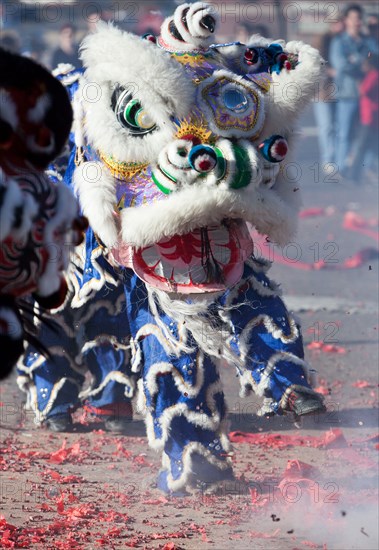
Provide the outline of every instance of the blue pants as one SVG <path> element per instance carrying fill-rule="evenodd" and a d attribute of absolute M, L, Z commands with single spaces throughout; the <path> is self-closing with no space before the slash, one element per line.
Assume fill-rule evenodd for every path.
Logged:
<path fill-rule="evenodd" d="M 318 138 L 321 162 L 325 164 L 334 162 L 336 141 L 334 120 L 335 108 L 335 103 L 328 101 L 319 100 L 319 101 L 314 102 L 314 112 L 318 129 Z"/>
<path fill-rule="evenodd" d="M 348 167 L 346 162 L 352 148 L 353 139 L 351 134 L 354 120 L 358 112 L 359 102 L 358 104 L 358 99 L 341 99 L 337 101 L 336 114 L 337 137 L 336 160 L 338 170 L 340 173 L 344 173 Z"/>
<path fill-rule="evenodd" d="M 53 415 L 67 412 L 81 404 L 82 400 L 97 408 L 112 404 L 123 404 L 130 401 L 134 393 L 135 383 L 135 375 L 130 372 L 129 331 L 125 311 L 125 300 L 122 287 L 113 288 L 103 287 L 98 293 L 78 309 L 66 306 L 62 312 L 46 316 L 55 325 L 55 330 L 43 322 L 39 328 L 38 338 L 48 350 L 51 356 L 47 359 L 30 346 L 27 350 L 19 369 L 18 383 L 21 388 L 27 392 L 29 406 L 34 410 L 39 423 Z M 92 377 L 92 383 L 86 391 L 81 391 L 88 370 Z"/>
<path fill-rule="evenodd" d="M 235 286 L 216 298 L 202 304 L 187 296 L 172 302 L 166 294 L 150 289 L 131 271 L 125 269 L 124 278 L 128 317 L 132 338 L 132 370 L 141 372 L 140 386 L 142 397 L 140 407 L 145 413 L 149 442 L 154 448 L 163 450 L 162 469 L 159 478 L 159 486 L 166 491 L 182 491 L 194 478 L 209 483 L 232 476 L 226 422 L 226 407 L 217 366 L 217 358 L 223 358 L 236 367 L 244 390 L 253 389 L 257 394 L 265 397 L 265 412 L 281 412 L 292 387 L 311 392 L 304 360 L 302 340 L 298 325 L 289 314 L 278 294 L 277 286 L 266 277 L 268 262 L 253 259 L 247 262 L 242 280 Z"/>

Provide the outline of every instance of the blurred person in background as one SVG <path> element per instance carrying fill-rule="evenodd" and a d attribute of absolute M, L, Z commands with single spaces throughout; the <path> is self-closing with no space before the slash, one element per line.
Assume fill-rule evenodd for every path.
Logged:
<path fill-rule="evenodd" d="M 0 31 L 0 46 L 10 52 L 15 53 L 21 53 L 21 39 L 18 33 L 14 30 L 8 30 L 4 30 Z"/>
<path fill-rule="evenodd" d="M 368 35 L 371 36 L 379 45 L 379 15 L 375 14 L 369 14 L 367 17 L 367 25 Z"/>
<path fill-rule="evenodd" d="M 253 25 L 253 34 L 259 34 L 264 37 L 269 37 L 270 35 L 270 33 L 268 29 L 265 25 Z"/>
<path fill-rule="evenodd" d="M 92 10 L 87 13 L 85 18 L 86 24 L 87 29 L 85 34 L 95 32 L 97 25 L 98 21 L 101 19 L 101 15 L 99 14 L 97 10 Z"/>
<path fill-rule="evenodd" d="M 358 4 L 351 4 L 345 9 L 344 16 L 345 31 L 333 38 L 331 42 L 329 60 L 336 72 L 335 77 L 337 103 L 336 108 L 337 141 L 336 148 L 336 161 L 338 170 L 341 177 L 346 177 L 350 166 L 348 161 L 354 136 L 352 136 L 352 129 L 358 113 L 359 103 L 359 85 L 363 78 L 363 65 L 369 54 L 378 53 L 378 45 L 372 37 L 363 34 L 363 20 L 364 12 L 362 7 Z"/>
<path fill-rule="evenodd" d="M 318 138 L 322 168 L 325 173 L 334 172 L 335 152 L 336 143 L 335 138 L 335 88 L 334 79 L 336 72 L 331 63 L 328 63 L 325 73 L 325 80 L 321 83 L 314 102 L 314 112 L 318 129 Z M 344 28 L 343 18 L 342 17 L 331 23 L 329 31 L 319 37 L 317 43 L 313 44 L 320 52 L 323 58 L 328 62 L 330 46 L 333 38 L 339 35 L 343 32 Z"/>
<path fill-rule="evenodd" d="M 46 50 L 46 46 L 43 40 L 38 37 L 32 37 L 26 40 L 26 45 L 23 49 L 22 54 L 23 55 L 32 59 L 39 63 L 44 65 L 43 55 Z"/>
<path fill-rule="evenodd" d="M 0 30 L 2 31 L 10 26 L 12 26 L 13 20 L 13 16 L 9 13 L 7 13 L 7 6 L 5 5 L 5 1 L 1 0 L 0 1 Z"/>
<path fill-rule="evenodd" d="M 353 165 L 349 177 L 355 184 L 360 184 L 362 176 L 371 183 L 378 183 L 378 173 L 374 171 L 373 166 L 377 157 L 379 149 L 379 58 L 378 54 L 371 54 L 364 63 L 363 68 L 365 72 L 365 76 L 359 87 L 360 101 L 360 124 L 357 138 L 354 149 L 353 160 Z"/>
<path fill-rule="evenodd" d="M 52 68 L 56 68 L 58 64 L 63 63 L 67 63 L 72 65 L 77 68 L 81 67 L 81 62 L 79 61 L 78 50 L 78 45 L 75 39 L 75 28 L 72 24 L 68 23 L 61 27 L 59 35 L 59 47 L 54 51 L 52 56 L 51 63 Z"/>
<path fill-rule="evenodd" d="M 243 22 L 241 22 L 237 24 L 236 23 L 235 30 L 234 40 L 237 41 L 241 42 L 242 44 L 246 44 L 248 43 L 251 36 L 257 32 L 253 29 L 253 25 Z"/>
<path fill-rule="evenodd" d="M 157 36 L 160 34 L 160 29 L 164 19 L 163 13 L 159 10 L 149 9 L 143 14 L 136 17 L 137 21 L 134 28 L 133 27 L 133 32 L 142 35 L 148 33 Z M 132 18 L 131 24 L 133 25 L 134 19 Z M 126 29 L 130 32 L 131 30 L 130 28 Z"/>

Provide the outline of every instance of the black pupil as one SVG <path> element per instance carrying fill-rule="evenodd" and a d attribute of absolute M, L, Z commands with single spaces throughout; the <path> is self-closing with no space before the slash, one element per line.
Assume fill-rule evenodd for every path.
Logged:
<path fill-rule="evenodd" d="M 115 114 L 119 123 L 125 128 L 128 129 L 131 134 L 137 136 L 141 136 L 151 132 L 157 127 L 154 125 L 150 128 L 141 128 L 135 121 L 135 116 L 141 108 L 141 104 L 139 102 L 135 102 L 129 109 L 128 116 L 126 116 L 126 110 L 133 99 L 133 94 L 125 88 L 121 86 L 117 86 L 114 91 L 111 98 L 111 107 Z"/>
<path fill-rule="evenodd" d="M 136 114 L 141 107 L 141 103 L 137 103 L 130 109 L 129 114 L 129 116 L 133 121 Z M 129 99 L 125 102 L 124 100 L 120 106 L 120 109 L 122 109 L 122 117 L 123 115 L 126 120 L 125 109 L 125 108 L 127 104 L 130 100 L 131 96 L 129 94 Z"/>

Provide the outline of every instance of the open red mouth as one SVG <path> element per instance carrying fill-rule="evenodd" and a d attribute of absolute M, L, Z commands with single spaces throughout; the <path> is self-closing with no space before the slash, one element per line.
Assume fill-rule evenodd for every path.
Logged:
<path fill-rule="evenodd" d="M 143 281 L 157 288 L 171 292 L 190 293 L 219 291 L 236 284 L 242 275 L 245 260 L 252 254 L 253 244 L 245 223 L 234 220 L 228 220 L 221 225 L 197 229 L 184 235 L 176 235 L 144 248 L 137 250 L 123 244 L 120 249 L 112 251 L 114 257 L 118 263 L 132 268 Z"/>

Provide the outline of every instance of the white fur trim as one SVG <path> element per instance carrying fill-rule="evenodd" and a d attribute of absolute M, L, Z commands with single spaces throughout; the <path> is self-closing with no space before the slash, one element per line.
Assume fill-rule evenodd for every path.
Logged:
<path fill-rule="evenodd" d="M 307 381 L 308 377 L 308 366 L 306 362 L 298 357 L 291 353 L 282 351 L 272 355 L 268 362 L 266 367 L 261 376 L 260 382 L 255 386 L 254 390 L 257 395 L 262 396 L 264 395 L 264 391 L 269 388 L 270 384 L 270 378 L 274 369 L 276 364 L 281 361 L 288 361 L 293 363 L 303 368 L 304 376 Z"/>
<path fill-rule="evenodd" d="M 76 372 L 84 376 L 86 370 L 86 366 L 81 363 L 76 362 L 76 359 L 67 354 L 63 348 L 59 346 L 52 346 L 48 348 L 52 356 L 61 357 L 67 360 L 71 369 Z M 42 355 L 36 353 L 34 358 L 27 367 L 21 364 L 21 360 L 18 365 L 18 369 L 30 374 L 36 369 L 40 367 L 45 363 L 47 359 Z"/>
<path fill-rule="evenodd" d="M 289 152 L 280 166 L 279 175 L 277 166 L 270 167 L 268 163 L 264 163 L 264 182 L 267 187 L 273 187 L 278 196 L 297 214 L 301 206 L 301 196 L 298 186 L 298 179 L 290 175 L 290 168 L 293 157 L 292 151 L 294 146 L 295 124 L 301 113 L 313 98 L 317 84 L 322 78 L 324 61 L 317 50 L 308 45 L 298 41 L 292 41 L 287 44 L 282 40 L 267 39 L 258 35 L 253 35 L 248 42 L 249 46 L 267 47 L 273 43 L 280 44 L 286 52 L 295 54 L 299 56 L 299 62 L 294 69 L 289 71 L 284 69 L 278 74 L 272 73 L 272 81 L 269 91 L 265 96 L 266 119 L 260 135 L 256 143 L 257 145 L 270 136 L 276 134 L 283 136 L 288 142 Z"/>
<path fill-rule="evenodd" d="M 57 170 L 53 169 L 47 169 L 49 170 L 45 170 L 45 175 L 46 175 L 51 179 L 54 181 L 63 182 L 63 178 L 62 176 Z"/>
<path fill-rule="evenodd" d="M 281 199 L 274 189 L 254 188 L 250 186 L 236 191 L 207 186 L 200 184 L 171 194 L 166 200 L 136 208 L 124 209 L 121 214 L 122 225 L 121 232 L 122 240 L 136 247 L 144 247 L 171 236 L 185 234 L 197 228 L 212 225 L 216 225 L 226 218 L 241 218 L 252 223 L 260 233 L 269 236 L 271 240 L 283 245 L 290 241 L 295 235 L 297 222 L 296 217 L 297 211 Z"/>
<path fill-rule="evenodd" d="M 56 68 L 52 71 L 53 76 L 55 77 L 65 75 L 75 70 L 75 66 L 69 63 L 59 63 Z"/>
<path fill-rule="evenodd" d="M 188 160 L 188 154 L 192 147 L 192 143 L 187 140 L 176 140 L 167 145 L 166 150 L 167 159 L 161 159 L 170 161 L 167 165 L 167 167 L 173 166 L 182 170 L 185 169 L 191 169 Z M 186 156 L 184 157 L 178 153 L 182 150 L 186 150 Z"/>
<path fill-rule="evenodd" d="M 199 25 L 200 19 L 209 14 L 215 19 L 215 31 L 219 20 L 219 15 L 212 5 L 202 2 L 196 2 L 192 4 L 186 3 L 177 7 L 173 15 L 165 19 L 161 27 L 161 33 L 159 41 L 159 45 L 165 49 L 173 52 L 196 51 L 203 51 L 207 49 L 213 38 L 213 34 Z M 170 32 L 169 27 L 171 21 L 174 21 L 176 27 L 184 41 L 177 40 Z M 185 9 L 189 8 L 186 15 L 188 30 L 184 25 L 182 18 Z"/>
<path fill-rule="evenodd" d="M 84 130 L 84 114 L 83 105 L 80 99 L 81 95 L 78 90 L 74 95 L 72 100 L 73 116 L 73 127 L 75 144 L 77 148 L 84 147 L 85 143 Z"/>
<path fill-rule="evenodd" d="M 182 353 L 192 353 L 196 351 L 187 344 L 189 333 L 193 337 L 200 349 L 214 359 L 218 360 L 221 355 L 231 364 L 242 368 L 243 365 L 239 358 L 225 344 L 225 328 L 215 329 L 212 321 L 214 320 L 208 310 L 210 303 L 217 297 L 217 293 L 212 293 L 212 295 L 192 295 L 190 303 L 180 299 L 173 299 L 170 295 L 165 292 L 154 289 L 148 286 L 149 300 L 149 307 L 153 314 L 156 322 L 172 344 L 173 349 L 172 353 L 178 356 Z M 160 321 L 156 306 L 156 302 L 164 312 L 178 323 L 178 340 L 174 339 L 167 327 Z M 227 307 L 224 311 L 226 315 Z"/>
<path fill-rule="evenodd" d="M 126 397 L 131 398 L 133 397 L 135 386 L 135 381 L 131 378 L 125 374 L 120 371 L 112 371 L 105 377 L 101 384 L 96 387 L 91 386 L 79 394 L 79 399 L 83 399 L 97 395 L 106 387 L 109 382 L 116 382 L 120 384 L 125 386 L 124 393 Z"/>
<path fill-rule="evenodd" d="M 260 257 L 259 258 L 255 257 L 256 258 L 251 258 L 246 261 L 247 264 L 253 268 L 255 272 L 260 273 L 267 273 L 270 268 L 271 268 L 272 264 L 272 262 L 266 258 Z M 274 285 L 277 286 L 279 285 Z"/>
<path fill-rule="evenodd" d="M 281 39 L 274 39 L 261 36 L 263 35 L 258 34 L 254 34 L 248 39 L 247 43 L 248 47 L 263 47 L 265 48 L 274 43 L 277 44 L 281 45 L 284 50 L 285 48 L 285 40 Z"/>
<path fill-rule="evenodd" d="M 117 337 L 106 333 L 98 335 L 95 339 L 86 342 L 81 350 L 80 355 L 82 355 L 94 348 L 103 345 L 112 345 L 116 349 L 123 350 L 125 351 L 130 349 L 130 346 L 121 342 Z M 84 325 L 84 322 L 81 318 L 81 321 Z M 98 306 L 97 310 L 101 309 Z"/>
<path fill-rule="evenodd" d="M 75 379 L 67 377 L 63 377 L 54 385 L 52 390 L 50 396 L 49 400 L 45 408 L 41 412 L 38 408 L 38 404 L 37 389 L 32 379 L 30 379 L 30 382 L 26 384 L 25 381 L 20 381 L 19 385 L 21 384 L 23 388 L 23 391 L 27 391 L 28 395 L 28 404 L 30 409 L 34 411 L 35 415 L 35 420 L 33 421 L 37 424 L 41 424 L 48 416 L 48 414 L 52 409 L 60 391 L 63 387 L 66 382 L 68 381 L 74 385 L 79 386 L 78 382 Z"/>
<path fill-rule="evenodd" d="M 251 276 L 248 280 L 251 285 L 258 294 L 265 297 L 268 296 L 277 296 L 281 294 L 280 289 L 278 284 L 271 280 L 269 280 L 266 285 L 255 277 Z"/>
<path fill-rule="evenodd" d="M 145 395 L 143 387 L 143 377 L 139 378 L 137 382 L 136 401 L 136 411 L 141 414 L 145 416 L 147 412 Z"/>
<path fill-rule="evenodd" d="M 184 416 L 188 422 L 201 428 L 215 431 L 219 430 L 222 420 L 215 404 L 215 395 L 222 393 L 222 386 L 219 379 L 209 387 L 206 396 L 206 403 L 211 413 L 209 417 L 203 412 L 196 412 L 189 409 L 186 403 L 178 403 L 166 409 L 159 418 L 159 424 L 162 431 L 162 436 L 158 439 L 155 437 L 154 424 L 151 413 L 145 408 L 145 419 L 149 444 L 153 448 L 162 450 L 169 437 L 172 421 L 177 416 Z M 156 382 L 153 378 L 153 374 L 161 372 L 171 372 L 174 377 L 176 370 L 172 365 L 167 364 L 164 371 L 158 370 L 149 377 L 148 385 L 156 389 Z M 184 385 L 178 381 L 179 387 L 175 378 L 174 379 L 179 391 L 185 392 L 191 391 L 191 386 Z M 198 387 L 196 392 L 191 396 L 196 397 L 200 387 Z"/>
<path fill-rule="evenodd" d="M 84 325 L 92 320 L 96 313 L 100 308 L 106 310 L 109 316 L 116 316 L 120 314 L 125 312 L 125 299 L 124 294 L 120 294 L 115 302 L 113 296 L 111 301 L 108 296 L 101 300 L 96 300 L 96 302 L 87 304 L 85 313 L 81 313 L 81 323 Z M 118 340 L 118 346 L 120 343 Z"/>
<path fill-rule="evenodd" d="M 171 191 L 174 191 L 182 185 L 191 185 L 199 176 L 198 172 L 192 169 L 188 161 L 188 154 L 192 146 L 191 142 L 187 140 L 175 140 L 162 149 L 159 155 L 157 165 L 154 169 L 155 176 L 165 187 Z M 183 157 L 178 154 L 181 149 L 186 150 L 187 156 Z M 177 183 L 173 182 L 162 170 L 166 171 L 171 176 L 177 180 Z"/>
<path fill-rule="evenodd" d="M 297 119 L 307 104 L 311 101 L 314 96 L 316 88 L 315 87 L 322 77 L 323 67 L 324 62 L 318 50 L 300 41 L 293 41 L 286 44 L 283 49 L 287 52 L 298 55 L 299 62 L 294 69 L 289 71 L 284 69 L 278 74 L 272 73 L 272 83 L 269 91 L 267 95 L 267 112 L 266 121 L 262 133 L 266 137 L 275 134 L 283 135 L 285 137 L 290 134 L 296 119 Z"/>
<path fill-rule="evenodd" d="M 266 329 L 274 338 L 279 339 L 284 343 L 293 343 L 299 337 L 299 331 L 297 325 L 291 317 L 287 318 L 290 328 L 290 334 L 287 336 L 282 328 L 275 324 L 274 320 L 268 315 L 262 314 L 252 318 L 247 324 L 241 333 L 239 341 L 239 345 L 242 358 L 245 364 L 249 359 L 249 353 L 250 349 L 249 342 L 250 333 L 255 327 L 262 323 Z"/>
<path fill-rule="evenodd" d="M 265 186 L 265 187 L 270 188 L 274 186 L 276 182 L 280 170 L 280 166 L 279 164 L 270 162 L 265 159 L 263 161 L 263 175 L 262 179 Z"/>
<path fill-rule="evenodd" d="M 118 237 L 114 213 L 115 212 L 116 198 L 115 182 L 113 177 L 101 162 L 85 162 L 76 167 L 73 177 L 74 188 L 78 196 L 84 214 L 88 219 L 90 225 L 94 231 L 109 248 L 111 248 L 116 245 Z"/>
<path fill-rule="evenodd" d="M 143 356 L 141 346 L 139 341 L 136 341 L 132 338 L 131 337 L 130 344 L 131 349 L 132 353 L 131 366 L 131 371 L 134 373 L 140 372 L 142 368 L 143 364 Z"/>
<path fill-rule="evenodd" d="M 199 454 L 205 458 L 209 463 L 222 471 L 228 469 L 233 465 L 229 457 L 224 460 L 219 460 L 209 449 L 199 442 L 188 443 L 183 451 L 183 467 L 182 474 L 179 479 L 174 480 L 169 470 L 168 472 L 167 479 L 168 488 L 172 491 L 176 491 L 186 487 L 188 482 L 191 484 L 191 480 L 197 472 L 193 472 L 192 461 L 192 454 L 195 453 Z M 224 451 L 228 452 L 230 448 L 230 444 L 227 446 L 224 445 L 226 438 L 219 434 L 220 442 Z M 167 470 L 168 465 L 167 461 L 165 465 Z"/>
<path fill-rule="evenodd" d="M 86 248 L 85 240 L 81 245 L 77 246 L 71 256 L 70 271 L 67 278 L 70 286 L 73 292 L 73 296 L 70 304 L 72 308 L 78 308 L 87 303 L 96 292 L 102 288 L 106 284 L 116 288 L 119 282 L 116 273 L 112 274 L 104 268 L 102 264 L 97 261 L 100 259 L 107 256 L 103 249 L 99 246 L 92 251 L 91 256 L 91 261 L 95 268 L 99 274 L 100 279 L 91 278 L 82 286 L 79 285 L 78 278 L 80 281 L 83 277 L 83 271 L 85 268 Z M 117 308 L 115 312 L 108 299 L 102 306 L 107 308 L 111 315 L 116 315 L 119 311 Z M 96 306 L 89 305 L 86 315 L 92 315 L 92 310 L 96 310 Z"/>
<path fill-rule="evenodd" d="M 181 374 L 171 363 L 163 362 L 156 363 L 150 367 L 145 382 L 150 394 L 153 396 L 158 392 L 157 375 L 163 373 L 170 373 L 178 390 L 183 394 L 186 393 L 192 398 L 197 396 L 204 382 L 204 376 L 203 357 L 199 354 L 196 361 L 196 366 L 192 364 L 192 368 L 196 371 L 196 382 L 193 386 L 189 382 L 185 382 Z"/>
<path fill-rule="evenodd" d="M 20 390 L 25 393 L 28 393 L 28 387 L 30 383 L 30 377 L 25 375 L 18 375 L 16 379 L 16 382 Z M 22 361 L 20 358 L 17 364 L 17 369 L 21 366 L 23 366 Z M 29 408 L 27 403 L 25 407 L 27 409 Z"/>
<path fill-rule="evenodd" d="M 216 12 L 213 7 L 202 2 L 197 2 L 192 4 L 188 12 L 186 17 L 188 26 L 191 36 L 192 40 L 196 39 L 201 40 L 203 45 L 207 45 L 213 39 L 213 34 L 207 29 L 201 26 L 200 22 L 206 15 L 210 15 L 214 18 L 216 23 Z M 216 25 L 214 30 L 216 32 Z"/>

